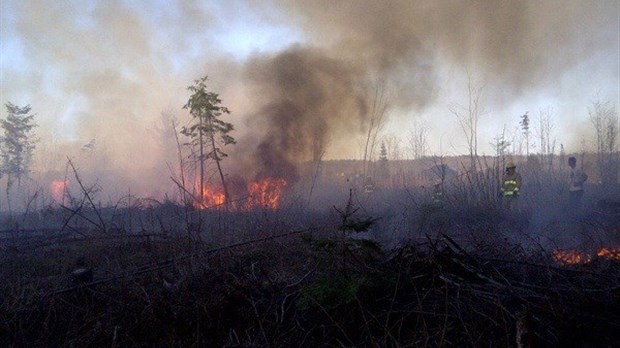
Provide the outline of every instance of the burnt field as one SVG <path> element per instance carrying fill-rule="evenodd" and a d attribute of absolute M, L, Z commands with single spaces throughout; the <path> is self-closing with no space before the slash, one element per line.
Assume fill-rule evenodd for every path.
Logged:
<path fill-rule="evenodd" d="M 620 99 L 620 0 L 302 1 L 298 0 L 172 1 L 32 1 L 0 0 L 0 255 L 0 347 L 616 347 L 620 341 Z"/>
<path fill-rule="evenodd" d="M 128 197 L 112 207 L 88 203 L 88 193 L 69 204 L 6 217 L 0 236 L 2 255 L 0 274 L 0 343 L 4 346 L 492 346 L 613 346 L 620 338 L 620 220 L 613 192 L 592 186 L 580 214 L 569 214 L 560 206 L 551 208 L 547 196 L 524 197 L 518 211 L 506 211 L 493 199 L 473 202 L 454 187 L 442 202 L 433 200 L 425 189 L 377 189 L 370 193 L 358 188 L 317 193 L 312 209 L 302 196 L 289 192 L 278 206 L 199 207 Z"/>

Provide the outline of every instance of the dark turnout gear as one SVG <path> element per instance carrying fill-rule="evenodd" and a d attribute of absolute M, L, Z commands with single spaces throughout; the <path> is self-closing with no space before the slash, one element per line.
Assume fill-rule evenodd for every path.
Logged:
<path fill-rule="evenodd" d="M 506 172 L 503 178 L 502 182 L 501 191 L 503 198 L 504 204 L 506 208 L 512 211 L 516 210 L 518 202 L 517 199 L 519 195 L 521 186 L 522 179 L 520 174 L 516 172 L 516 166 L 510 161 L 506 166 Z"/>
<path fill-rule="evenodd" d="M 587 175 L 582 169 L 576 168 L 576 157 L 570 157 L 568 162 L 570 167 L 569 180 L 569 208 L 572 213 L 579 211 L 581 207 L 581 202 L 583 198 L 584 194 L 584 183 L 587 181 L 588 177 Z"/>
<path fill-rule="evenodd" d="M 363 188 L 365 193 L 370 193 L 374 192 L 375 188 L 375 186 L 371 178 L 369 177 L 367 177 L 366 181 L 364 184 Z"/>
<path fill-rule="evenodd" d="M 434 186 L 433 187 L 433 202 L 436 204 L 442 204 L 444 199 L 444 193 L 443 186 L 441 182 L 437 183 L 436 182 Z"/>
<path fill-rule="evenodd" d="M 520 174 L 516 173 L 512 175 L 507 174 L 504 178 L 503 183 L 501 189 L 503 196 L 518 196 L 521 184 L 521 178 Z"/>

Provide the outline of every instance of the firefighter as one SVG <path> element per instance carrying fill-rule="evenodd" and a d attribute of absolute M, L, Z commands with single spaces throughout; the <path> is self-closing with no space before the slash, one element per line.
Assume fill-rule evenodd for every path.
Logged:
<path fill-rule="evenodd" d="M 583 170 L 576 168 L 576 158 L 571 156 L 568 160 L 569 167 L 571 167 L 569 177 L 570 177 L 569 196 L 569 204 L 571 212 L 575 212 L 579 211 L 581 207 L 581 203 L 584 193 L 584 184 L 588 177 L 586 173 Z"/>
<path fill-rule="evenodd" d="M 438 180 L 434 183 L 433 188 L 433 203 L 440 206 L 443 205 L 444 199 L 444 192 L 442 182 L 441 180 Z"/>
<path fill-rule="evenodd" d="M 375 188 L 375 186 L 371 178 L 372 177 L 367 177 L 363 187 L 364 191 L 364 192 L 369 194 L 374 192 Z"/>
<path fill-rule="evenodd" d="M 520 174 L 516 170 L 516 166 L 513 162 L 509 162 L 506 166 L 506 171 L 503 178 L 501 189 L 503 199 L 504 207 L 513 212 L 518 209 L 518 198 L 521 186 L 522 179 Z"/>

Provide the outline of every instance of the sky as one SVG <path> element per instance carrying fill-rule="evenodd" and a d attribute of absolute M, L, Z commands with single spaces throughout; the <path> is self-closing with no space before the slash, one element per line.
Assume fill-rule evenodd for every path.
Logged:
<path fill-rule="evenodd" d="M 552 110 L 553 137 L 569 151 L 579 151 L 583 140 L 591 135 L 588 108 L 597 97 L 620 105 L 620 3 L 616 0 L 571 0 L 517 1 L 497 0 L 423 1 L 313 1 L 281 0 L 173 1 L 157 0 L 56 1 L 0 0 L 0 103 L 30 104 L 38 122 L 37 171 L 63 171 L 67 156 L 88 169 L 100 165 L 123 173 L 128 181 L 164 175 L 175 156 L 176 144 L 170 129 L 170 118 L 178 119 L 181 126 L 188 123 L 187 112 L 181 108 L 189 97 L 187 85 L 208 74 L 210 87 L 231 111 L 229 121 L 235 125 L 236 149 L 230 149 L 240 166 L 265 167 L 255 170 L 257 175 L 271 167 L 283 168 L 292 162 L 309 160 L 323 152 L 326 159 L 361 158 L 363 138 L 371 118 L 377 89 L 385 94 L 387 121 L 382 135 L 399 137 L 406 157 L 407 138 L 415 122 L 428 128 L 430 152 L 448 155 L 466 154 L 466 141 L 451 109 L 468 105 L 468 81 L 481 89 L 482 114 L 479 129 L 479 153 L 494 153 L 489 143 L 504 130 L 515 134 L 520 116 L 527 112 L 535 120 L 542 110 Z"/>

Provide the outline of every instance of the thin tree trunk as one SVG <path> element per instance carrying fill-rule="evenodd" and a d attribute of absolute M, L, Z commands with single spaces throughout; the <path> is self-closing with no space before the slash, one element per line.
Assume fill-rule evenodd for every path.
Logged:
<path fill-rule="evenodd" d="M 178 157 L 181 182 L 181 187 L 180 192 L 182 196 L 183 205 L 184 209 L 184 216 L 186 231 L 191 240 L 191 228 L 189 216 L 189 210 L 190 202 L 187 196 L 187 190 L 185 178 L 185 174 L 183 157 L 181 144 L 179 139 L 175 123 L 173 119 L 172 126 L 175 137 L 177 148 Z M 199 214 L 199 226 L 202 227 L 202 214 Z M 200 237 L 200 233 L 198 233 L 199 239 Z"/>
<path fill-rule="evenodd" d="M 177 151 L 180 175 L 181 182 L 183 189 L 187 189 L 186 186 L 184 168 L 184 164 L 182 150 L 177 131 L 175 121 L 171 121 L 172 125 L 174 136 L 175 134 L 175 139 L 177 147 Z M 186 192 L 182 190 L 181 189 L 182 199 L 185 205 L 189 204 L 188 203 Z"/>
<path fill-rule="evenodd" d="M 7 184 L 6 189 L 7 205 L 9 213 L 10 214 L 12 214 L 12 208 L 10 194 L 10 190 L 12 186 L 12 178 L 10 173 L 8 174 L 7 175 Z"/>
<path fill-rule="evenodd" d="M 213 133 L 210 137 L 211 139 L 211 143 L 214 156 L 214 157 L 220 177 L 222 184 L 222 185 L 224 192 L 224 202 L 226 207 L 228 207 L 228 203 L 230 200 L 230 198 L 226 182 L 223 173 L 220 162 L 220 159 L 217 153 L 215 142 Z"/>
<path fill-rule="evenodd" d="M 203 118 L 201 115 L 200 120 L 200 128 L 199 132 L 200 154 L 200 160 L 199 158 L 200 164 L 200 194 L 201 204 L 204 204 L 204 187 L 205 189 L 204 180 L 204 164 L 205 160 L 204 151 L 204 144 L 202 128 L 203 126 Z"/>
<path fill-rule="evenodd" d="M 374 114 L 376 109 L 377 97 L 378 90 L 376 90 L 375 93 L 375 99 L 374 97 L 372 112 L 371 117 L 365 144 L 364 150 L 363 163 L 362 161 L 363 166 L 362 170 L 363 180 L 366 180 L 367 172 L 368 149 L 371 138 L 371 134 L 373 129 L 374 123 Z"/>
<path fill-rule="evenodd" d="M 310 206 L 312 196 L 316 182 L 318 177 L 321 164 L 322 158 L 325 152 L 323 151 L 318 157 L 315 161 L 315 165 L 316 163 L 314 174 L 312 178 L 312 182 L 309 193 L 308 200 L 308 206 Z"/>

